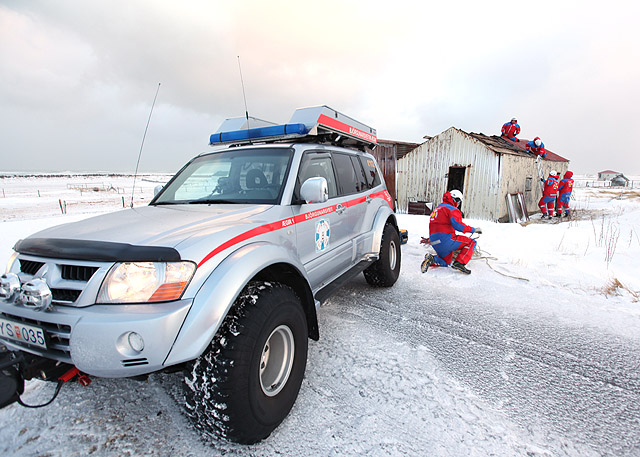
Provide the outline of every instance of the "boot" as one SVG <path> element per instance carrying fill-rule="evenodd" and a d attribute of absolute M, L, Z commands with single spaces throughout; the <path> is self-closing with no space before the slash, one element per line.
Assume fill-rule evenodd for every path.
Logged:
<path fill-rule="evenodd" d="M 466 274 L 470 274 L 471 272 L 471 270 L 467 269 L 466 266 L 458 261 L 454 261 L 451 266 L 451 268 L 452 268 Z"/>
<path fill-rule="evenodd" d="M 421 265 L 421 272 L 423 273 L 427 272 L 428 268 L 433 265 L 435 264 L 435 259 L 433 255 L 428 253 L 427 253 L 424 260 Z"/>

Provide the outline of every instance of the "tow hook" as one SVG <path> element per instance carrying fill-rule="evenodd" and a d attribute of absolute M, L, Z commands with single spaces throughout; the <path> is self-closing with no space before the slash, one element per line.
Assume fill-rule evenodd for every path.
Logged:
<path fill-rule="evenodd" d="M 76 376 L 78 377 L 78 383 L 84 387 L 87 387 L 91 383 L 91 379 L 85 374 L 81 372 L 75 367 L 74 367 L 62 375 L 58 379 L 63 382 L 67 382 L 71 380 Z"/>

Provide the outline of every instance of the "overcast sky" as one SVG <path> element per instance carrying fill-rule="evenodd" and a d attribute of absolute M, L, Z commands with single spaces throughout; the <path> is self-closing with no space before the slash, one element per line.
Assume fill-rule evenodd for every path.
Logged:
<path fill-rule="evenodd" d="M 326 104 L 377 129 L 379 138 L 421 143 L 424 135 L 434 136 L 452 126 L 468 131 L 499 135 L 501 124 L 517 116 L 525 139 L 540 136 L 548 148 L 571 160 L 571 169 L 579 173 L 594 173 L 607 169 L 640 175 L 640 158 L 633 141 L 640 129 L 640 2 L 612 0 L 606 2 L 562 1 L 509 2 L 501 1 L 333 1 L 314 2 L 275 0 L 252 1 L 74 0 L 38 1 L 0 0 L 0 171 L 133 171 L 156 89 L 161 84 L 140 163 L 141 171 L 175 171 L 195 154 L 208 150 L 208 138 L 225 118 L 245 115 L 237 55 L 241 60 L 249 115 L 284 124 L 297 107 Z"/>

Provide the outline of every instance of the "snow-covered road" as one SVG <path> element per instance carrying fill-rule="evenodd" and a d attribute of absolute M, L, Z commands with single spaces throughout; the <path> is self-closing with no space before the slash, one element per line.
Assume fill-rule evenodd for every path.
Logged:
<path fill-rule="evenodd" d="M 636 334 L 630 335 L 625 315 L 618 315 L 620 332 L 612 326 L 612 311 L 602 311 L 602 325 L 594 325 L 595 316 L 591 315 L 586 322 L 578 315 L 570 316 L 576 298 L 565 291 L 541 291 L 538 295 L 524 294 L 515 280 L 499 280 L 476 288 L 460 282 L 467 280 L 453 271 L 439 270 L 438 279 L 450 283 L 451 288 L 432 288 L 428 281 L 403 281 L 397 285 L 399 290 L 379 291 L 374 300 L 365 282 L 354 281 L 342 295 L 332 300 L 339 314 L 364 322 L 417 350 L 427 350 L 454 379 L 493 409 L 500 411 L 521 428 L 545 437 L 546 448 L 554 455 L 564 455 L 564 446 L 569 442 L 581 449 L 578 455 L 640 455 L 640 343 Z M 543 305 L 544 301 L 553 302 L 555 308 L 563 309 L 562 316 Z M 500 289 L 500 300 L 494 300 L 495 289 Z M 530 313 L 539 304 L 539 313 Z"/>

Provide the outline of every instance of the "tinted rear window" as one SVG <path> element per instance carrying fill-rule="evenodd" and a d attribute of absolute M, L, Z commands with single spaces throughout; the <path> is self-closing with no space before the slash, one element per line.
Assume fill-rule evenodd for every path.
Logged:
<path fill-rule="evenodd" d="M 366 175 L 367 183 L 368 187 L 371 188 L 378 186 L 381 182 L 379 175 L 376 168 L 374 159 L 364 156 L 360 156 L 359 158 Z"/>

